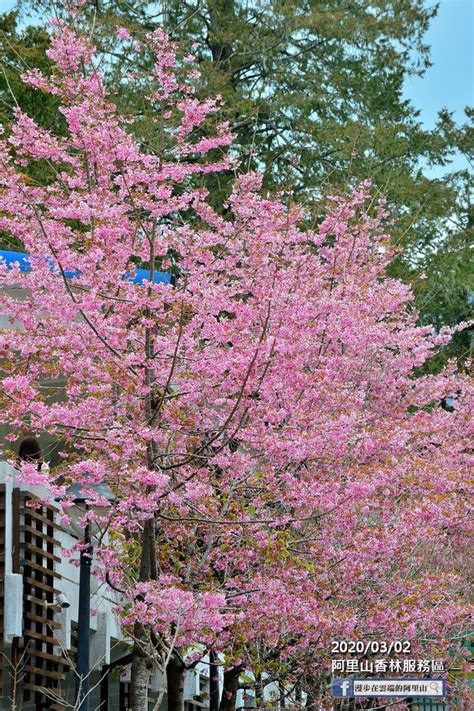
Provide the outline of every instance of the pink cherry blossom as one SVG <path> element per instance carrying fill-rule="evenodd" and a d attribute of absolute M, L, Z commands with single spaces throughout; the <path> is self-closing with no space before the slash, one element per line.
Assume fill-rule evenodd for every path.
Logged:
<path fill-rule="evenodd" d="M 145 93 L 166 139 L 155 153 L 134 139 L 133 122 L 119 115 L 94 64 L 94 49 L 71 20 L 56 22 L 48 55 L 55 63 L 50 77 L 30 70 L 23 81 L 58 97 L 68 134 L 59 138 L 18 110 L 0 145 L 0 229 L 23 244 L 31 268 L 0 264 L 0 304 L 9 325 L 1 334 L 0 422 L 8 430 L 6 450 L 26 429 L 56 437 L 62 454 L 48 475 L 27 464 L 21 467 L 22 480 L 48 486 L 52 496 L 64 496 L 64 518 L 71 503 L 67 487 L 80 483 L 102 510 L 95 518 L 114 535 L 97 545 L 97 575 L 122 592 L 116 615 L 141 645 L 154 634 L 166 648 L 200 645 L 225 653 L 227 668 L 261 669 L 265 650 L 279 649 L 289 680 L 329 670 L 331 638 L 410 639 L 419 654 L 444 654 L 469 625 L 466 576 L 467 538 L 470 533 L 473 383 L 452 364 L 437 375 L 421 376 L 418 371 L 452 336 L 453 330 L 418 326 L 411 290 L 386 271 L 395 253 L 388 234 L 389 217 L 383 201 L 375 205 L 369 181 L 345 197 L 331 196 L 320 224 L 310 230 L 303 210 L 286 198 L 264 194 L 259 173 L 240 174 L 223 210 L 212 208 L 199 176 L 231 168 L 228 156 L 207 160 L 207 152 L 228 146 L 232 134 L 225 123 L 208 135 L 206 118 L 219 111 L 220 99 L 198 100 L 179 47 L 159 28 L 137 48 L 155 57 Z M 24 167 L 44 158 L 55 162 L 55 173 L 45 185 L 29 181 Z M 115 498 L 102 500 L 93 487 L 106 482 Z M 174 270 L 174 285 L 156 279 L 165 270 Z M 453 413 L 440 407 L 446 396 L 457 400 Z M 133 282 L 140 264 L 148 271 L 146 280 Z M 331 708 L 331 701 L 321 694 L 320 708 Z M 144 660 L 135 654 L 134 669 Z"/>

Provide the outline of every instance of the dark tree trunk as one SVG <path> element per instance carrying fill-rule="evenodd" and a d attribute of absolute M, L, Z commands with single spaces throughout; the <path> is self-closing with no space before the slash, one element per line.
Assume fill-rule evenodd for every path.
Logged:
<path fill-rule="evenodd" d="M 168 707 L 169 711 L 184 711 L 184 684 L 185 666 L 177 656 L 173 654 L 170 659 L 166 670 L 167 676 Z"/>
<path fill-rule="evenodd" d="M 233 47 L 228 44 L 228 27 L 236 22 L 234 0 L 216 0 L 209 5 L 210 29 L 207 39 L 209 45 L 211 49 L 214 66 L 221 68 L 227 67 L 228 61 L 233 52 Z"/>
<path fill-rule="evenodd" d="M 317 674 L 312 678 L 307 678 L 304 687 L 307 697 L 305 708 L 312 709 L 319 708 L 321 701 L 330 682 L 330 678 L 328 674 L 324 672 Z M 341 711 L 342 707 L 338 704 L 340 700 L 334 698 L 334 710 Z M 347 708 L 346 701 L 348 701 L 343 699 L 344 707 Z"/>
<path fill-rule="evenodd" d="M 256 704 L 257 708 L 262 708 L 265 706 L 264 699 L 264 688 L 262 679 L 262 675 L 260 673 L 256 675 L 255 686 L 255 690 Z"/>
<path fill-rule="evenodd" d="M 239 677 L 243 669 L 241 666 L 237 666 L 225 671 L 224 672 L 223 691 L 219 711 L 235 711 L 237 693 L 239 686 Z"/>

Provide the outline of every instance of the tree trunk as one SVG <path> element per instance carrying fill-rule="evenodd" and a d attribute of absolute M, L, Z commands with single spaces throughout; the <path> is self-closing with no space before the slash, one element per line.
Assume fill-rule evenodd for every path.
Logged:
<path fill-rule="evenodd" d="M 150 670 L 150 665 L 148 656 L 144 650 L 147 646 L 147 637 L 145 628 L 140 623 L 136 623 L 134 629 L 135 642 L 133 652 L 131 674 L 131 685 L 130 689 L 131 703 L 131 711 L 148 711 L 148 689 Z"/>
<path fill-rule="evenodd" d="M 185 667 L 179 658 L 173 654 L 170 659 L 166 669 L 167 679 L 168 707 L 169 711 L 184 711 L 184 683 Z"/>
<path fill-rule="evenodd" d="M 148 688 L 150 673 L 154 666 L 157 651 L 152 642 L 151 629 L 138 622 L 134 626 L 134 640 L 132 655 L 130 695 L 131 699 L 131 711 L 148 711 Z M 155 519 L 151 518 L 145 521 L 142 533 L 137 539 L 141 545 L 141 552 L 139 576 L 139 582 L 146 582 L 157 579 L 156 538 Z M 147 445 L 147 464 L 149 469 L 155 469 L 155 443 L 151 440 Z M 147 328 L 145 338 L 145 351 L 147 358 L 151 359 L 153 354 L 153 347 L 150 329 Z M 152 419 L 152 395 L 148 394 L 145 401 L 145 420 L 148 424 Z M 154 258 L 154 243 L 150 248 L 150 278 L 153 282 Z M 149 368 L 145 368 L 145 384 L 149 387 L 152 381 L 152 374 Z M 153 491 L 152 487 L 148 487 L 144 492 L 147 496 Z"/>
<path fill-rule="evenodd" d="M 237 693 L 239 685 L 239 677 L 242 671 L 242 667 L 238 666 L 225 671 L 224 672 L 223 691 L 219 711 L 235 711 L 237 697 Z"/>
<path fill-rule="evenodd" d="M 256 708 L 265 708 L 264 693 L 264 689 L 262 677 L 261 672 L 256 675 L 255 688 Z"/>
<path fill-rule="evenodd" d="M 130 689 L 131 705 L 131 711 L 148 711 L 148 683 L 152 666 L 150 630 L 137 621 L 134 627 L 134 644 L 132 652 L 131 681 Z M 152 574 L 156 565 L 154 534 L 155 536 L 153 521 L 149 519 L 145 523 L 141 542 L 142 546 L 140 569 L 140 581 L 147 581 L 154 577 Z"/>
<path fill-rule="evenodd" d="M 305 680 L 304 688 L 307 695 L 307 697 L 305 708 L 311 709 L 313 710 L 319 708 L 321 703 L 321 699 L 324 695 L 327 687 L 330 683 L 330 677 L 327 673 L 323 672 Z M 343 709 L 339 704 L 340 699 L 334 699 L 334 709 Z M 343 699 L 344 706 L 346 709 L 346 700 Z"/>

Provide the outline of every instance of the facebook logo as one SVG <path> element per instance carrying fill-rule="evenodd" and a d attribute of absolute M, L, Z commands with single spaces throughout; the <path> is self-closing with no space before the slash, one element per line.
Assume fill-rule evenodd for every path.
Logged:
<path fill-rule="evenodd" d="M 352 679 L 342 678 L 335 678 L 332 683 L 332 695 L 335 697 L 351 697 L 353 694 L 353 683 Z"/>

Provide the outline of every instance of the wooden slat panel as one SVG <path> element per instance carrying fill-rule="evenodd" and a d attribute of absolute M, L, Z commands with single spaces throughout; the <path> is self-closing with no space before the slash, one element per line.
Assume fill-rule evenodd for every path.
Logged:
<path fill-rule="evenodd" d="M 60 545 L 54 534 L 60 528 L 54 519 L 56 513 L 54 509 L 43 505 L 39 508 L 28 508 L 28 495 L 23 495 L 21 512 L 22 554 L 21 566 L 23 571 L 25 604 L 23 640 L 23 649 L 26 655 L 25 675 L 23 688 L 25 701 L 33 700 L 38 705 L 44 701 L 43 689 L 47 689 L 50 694 L 59 697 L 61 692 L 58 686 L 71 666 L 70 661 L 55 654 L 55 647 L 60 646 L 54 631 L 62 626 L 52 618 L 59 609 L 58 605 L 44 607 L 45 597 L 50 604 L 60 591 L 58 583 L 60 576 L 56 570 L 56 564 L 62 560 L 55 552 Z M 62 708 L 60 703 L 57 708 Z"/>
<path fill-rule="evenodd" d="M 60 563 L 62 559 L 58 556 L 45 550 L 38 547 L 28 542 L 28 543 L 24 541 L 19 545 L 23 548 L 28 547 L 24 554 L 39 554 L 44 557 L 48 560 L 55 562 Z"/>
<path fill-rule="evenodd" d="M 67 659 L 54 654 L 45 652 L 38 650 L 34 650 L 34 656 L 40 659 L 43 659 L 47 661 L 54 662 L 62 666 L 71 666 L 71 662 Z"/>
<path fill-rule="evenodd" d="M 20 525 L 20 531 L 28 533 L 35 536 L 40 539 L 46 541 L 51 544 L 59 546 L 59 542 L 55 538 L 48 535 L 40 530 L 39 530 L 28 525 L 22 524 L 24 525 Z"/>
<path fill-rule="evenodd" d="M 31 587 L 38 588 L 47 592 L 51 592 L 56 595 L 60 593 L 59 589 L 35 579 L 25 575 L 24 581 L 30 585 Z"/>
<path fill-rule="evenodd" d="M 53 629 L 60 629 L 62 624 L 46 617 L 39 616 L 29 611 L 28 618 L 36 622 L 44 623 L 48 628 Z M 60 609 L 59 607 L 56 609 Z"/>
<path fill-rule="evenodd" d="M 64 690 L 60 689 L 53 687 L 53 688 L 46 685 L 40 685 L 26 682 L 23 686 L 27 689 L 39 693 L 44 702 L 44 693 L 45 689 L 51 692 L 51 695 L 54 695 L 56 697 L 64 697 Z"/>
<path fill-rule="evenodd" d="M 51 632 L 43 633 L 45 632 L 37 632 L 31 629 L 27 628 L 24 631 L 24 636 L 34 640 L 38 640 L 46 644 L 51 646 L 55 646 L 59 645 L 59 641 L 54 637 L 53 637 Z M 35 656 L 37 650 L 33 648 L 28 650 L 30 656 Z"/>
<path fill-rule="evenodd" d="M 20 522 L 20 494 L 18 489 L 14 487 L 12 494 L 12 514 L 13 522 L 12 541 L 13 545 L 12 556 L 12 572 L 17 574 L 21 572 L 19 560 L 20 542 L 20 534 L 19 530 Z"/>
<path fill-rule="evenodd" d="M 54 520 L 50 519 L 44 514 L 39 511 L 41 510 L 25 507 L 21 510 L 27 520 L 28 517 L 42 524 L 46 527 L 50 527 L 61 531 L 61 527 Z"/>
<path fill-rule="evenodd" d="M 33 594 L 29 594 L 25 597 L 29 598 L 24 603 L 31 603 L 31 605 L 40 605 L 44 610 L 44 604 L 45 602 L 44 597 L 37 597 Z M 58 605 L 49 604 L 47 609 L 55 613 L 59 612 L 62 608 Z"/>
<path fill-rule="evenodd" d="M 64 680 L 66 675 L 62 672 L 56 671 L 51 671 L 38 667 L 26 665 L 25 670 L 26 671 L 36 675 L 42 675 L 52 679 L 59 680 Z"/>
<path fill-rule="evenodd" d="M 54 569 L 49 568 L 42 565 L 34 562 L 28 559 L 24 559 L 22 562 L 23 567 L 27 567 L 39 572 L 43 575 L 51 578 L 60 579 L 61 576 L 55 573 Z"/>

